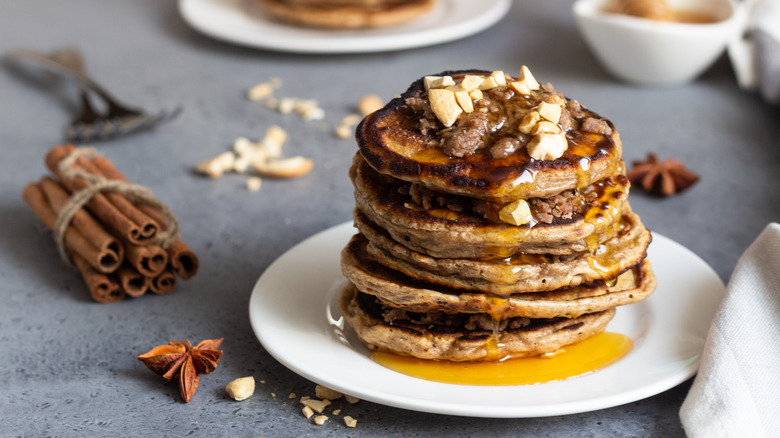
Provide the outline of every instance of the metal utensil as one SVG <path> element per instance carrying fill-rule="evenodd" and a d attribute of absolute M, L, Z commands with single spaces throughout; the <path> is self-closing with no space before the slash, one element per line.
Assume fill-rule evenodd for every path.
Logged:
<path fill-rule="evenodd" d="M 179 106 L 172 110 L 153 113 L 121 104 L 104 88 L 85 74 L 83 60 L 80 52 L 74 49 L 66 49 L 49 54 L 45 54 L 28 50 L 15 51 L 6 55 L 2 60 L 6 63 L 31 62 L 48 71 L 74 80 L 80 88 L 81 112 L 65 129 L 65 140 L 72 142 L 86 142 L 110 139 L 153 127 L 172 119 L 182 111 Z M 91 94 L 102 100 L 106 108 L 104 112 L 97 111 L 91 102 Z"/>

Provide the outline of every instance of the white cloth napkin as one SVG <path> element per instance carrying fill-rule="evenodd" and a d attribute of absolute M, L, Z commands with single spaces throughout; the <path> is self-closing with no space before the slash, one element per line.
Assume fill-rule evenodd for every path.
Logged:
<path fill-rule="evenodd" d="M 768 225 L 757 239 L 740 258 L 728 285 L 727 293 L 716 314 L 705 344 L 698 373 L 680 412 L 683 427 L 690 438 L 736 437 L 780 437 L 780 224 L 773 223 Z"/>
<path fill-rule="evenodd" d="M 746 12 L 743 16 L 745 21 L 742 25 L 743 31 L 735 40 L 730 42 L 728 49 L 730 59 L 741 88 L 760 92 L 763 98 L 771 103 L 780 104 L 780 0 L 745 0 L 744 5 Z"/>

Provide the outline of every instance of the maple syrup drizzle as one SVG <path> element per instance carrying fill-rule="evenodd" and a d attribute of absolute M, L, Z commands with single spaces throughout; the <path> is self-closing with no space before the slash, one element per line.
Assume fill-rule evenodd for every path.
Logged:
<path fill-rule="evenodd" d="M 492 386 L 505 386 L 526 385 L 565 380 L 597 371 L 617 362 L 631 350 L 633 342 L 627 335 L 610 332 L 603 332 L 550 354 L 540 356 L 521 358 L 498 358 L 499 345 L 493 336 L 485 344 L 490 358 L 491 353 L 496 360 L 483 362 L 458 362 L 427 360 L 384 352 L 373 352 L 371 358 L 379 364 L 397 372 L 413 377 L 436 382 L 465 385 Z"/>

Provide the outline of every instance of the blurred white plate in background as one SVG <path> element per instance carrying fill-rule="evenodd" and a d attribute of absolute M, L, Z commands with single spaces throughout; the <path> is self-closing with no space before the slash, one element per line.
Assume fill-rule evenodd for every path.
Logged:
<path fill-rule="evenodd" d="M 185 22 L 203 34 L 228 42 L 251 47 L 299 53 L 343 53 L 378 52 L 414 48 L 442 43 L 466 37 L 488 28 L 506 15 L 511 5 L 511 0 L 439 0 L 433 10 L 420 18 L 402 25 L 385 28 L 361 30 L 325 30 L 292 26 L 270 20 L 252 0 L 179 0 L 179 11 Z"/>

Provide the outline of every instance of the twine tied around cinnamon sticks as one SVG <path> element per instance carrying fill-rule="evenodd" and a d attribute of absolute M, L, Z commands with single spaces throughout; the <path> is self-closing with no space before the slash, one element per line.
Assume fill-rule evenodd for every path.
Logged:
<path fill-rule="evenodd" d="M 146 187 L 130 183 L 111 162 L 91 148 L 80 149 L 68 144 L 51 148 L 44 161 L 56 178 L 45 176 L 36 183 L 27 184 L 23 192 L 24 199 L 39 219 L 54 232 L 58 250 L 63 259 L 79 270 L 93 298 L 100 302 L 115 302 L 127 296 L 137 297 L 149 292 L 162 295 L 171 292 L 177 284 L 177 274 L 183 281 L 193 277 L 197 272 L 199 265 L 197 255 L 180 239 L 178 222 L 168 207 L 158 200 Z"/>
<path fill-rule="evenodd" d="M 102 176 L 78 168 L 73 166 L 80 157 L 91 158 L 101 156 L 93 147 L 75 148 L 67 157 L 60 161 L 58 168 L 60 175 L 65 179 L 73 179 L 80 178 L 89 183 L 85 187 L 71 194 L 70 198 L 61 209 L 55 223 L 54 236 L 59 253 L 63 260 L 72 265 L 74 264 L 66 252 L 65 233 L 74 216 L 96 193 L 109 192 L 122 194 L 132 202 L 143 202 L 158 210 L 168 224 L 167 229 L 156 233 L 156 243 L 164 249 L 170 248 L 179 237 L 179 226 L 178 221 L 169 208 L 156 197 L 148 188 L 122 180 L 111 180 Z"/>

